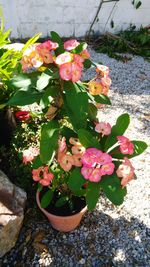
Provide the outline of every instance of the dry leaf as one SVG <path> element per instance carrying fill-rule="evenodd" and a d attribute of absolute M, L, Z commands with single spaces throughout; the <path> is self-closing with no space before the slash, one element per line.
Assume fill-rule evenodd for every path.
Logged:
<path fill-rule="evenodd" d="M 44 252 L 48 252 L 49 249 L 48 248 L 46 245 L 38 242 L 34 242 L 36 243 L 33 243 L 33 246 L 36 251 L 38 254 L 42 254 Z"/>
<path fill-rule="evenodd" d="M 45 235 L 45 232 L 43 231 L 37 231 L 39 232 L 35 233 L 34 240 L 34 242 L 40 242 L 44 239 Z"/>

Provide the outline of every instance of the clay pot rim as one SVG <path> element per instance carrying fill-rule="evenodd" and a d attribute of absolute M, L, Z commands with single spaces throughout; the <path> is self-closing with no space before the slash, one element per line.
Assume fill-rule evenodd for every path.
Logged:
<path fill-rule="evenodd" d="M 60 217 L 65 219 L 72 218 L 76 217 L 78 213 L 79 214 L 83 214 L 82 213 L 84 214 L 88 209 L 87 210 L 87 205 L 79 212 L 75 214 L 71 215 L 63 216 L 59 215 L 55 215 L 47 211 L 43 208 L 41 207 L 39 198 L 40 194 L 40 193 L 38 190 L 36 193 L 36 198 L 37 204 L 41 211 L 46 215 L 51 215 L 51 217 L 56 218 Z"/>

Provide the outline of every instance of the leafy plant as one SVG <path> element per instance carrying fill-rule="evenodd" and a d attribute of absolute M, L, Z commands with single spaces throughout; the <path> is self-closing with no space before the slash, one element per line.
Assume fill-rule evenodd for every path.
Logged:
<path fill-rule="evenodd" d="M 42 195 L 41 202 L 42 207 L 46 208 L 50 203 L 57 208 L 67 206 L 74 213 L 74 197 L 81 197 L 85 199 L 89 210 L 93 210 L 95 207 L 102 190 L 105 195 L 114 205 L 121 205 L 127 192 L 126 187 L 127 183 L 134 178 L 134 169 L 129 159 L 142 153 L 148 146 L 142 141 L 130 141 L 124 134 L 130 123 L 130 119 L 128 114 L 123 114 L 117 119 L 116 123 L 113 127 L 108 123 L 98 121 L 97 116 L 97 104 L 111 104 L 108 96 L 108 92 L 111 81 L 109 77 L 109 71 L 108 67 L 92 62 L 85 43 L 78 43 L 77 40 L 70 40 L 63 43 L 61 38 L 57 33 L 51 32 L 51 39 L 43 43 L 29 47 L 28 53 L 23 54 L 22 63 L 22 68 L 23 72 L 10 79 L 7 83 L 8 87 L 14 88 L 15 92 L 7 103 L 8 105 L 19 106 L 27 105 L 35 102 L 39 104 L 42 110 L 41 115 L 48 120 L 42 123 L 40 129 L 37 146 L 29 148 L 23 152 L 23 163 L 31 163 L 33 180 L 38 183 L 38 190 L 47 189 Z M 80 81 L 84 66 L 96 68 L 95 77 L 89 81 Z"/>
<path fill-rule="evenodd" d="M 0 109 L 4 107 L 6 102 L 10 96 L 13 91 L 12 88 L 11 88 L 7 86 L 7 82 L 12 76 L 17 74 L 19 70 L 20 66 L 20 61 L 22 57 L 23 52 L 26 50 L 29 45 L 31 45 L 36 42 L 40 35 L 41 34 L 36 34 L 36 35 L 29 39 L 22 49 L 19 51 L 14 50 L 16 49 L 10 49 L 7 45 L 11 43 L 9 39 L 9 36 L 11 31 L 9 28 L 5 33 L 4 28 L 4 18 L 3 14 L 2 7 L 0 7 L 0 17 L 1 21 L 0 34 Z"/>
<path fill-rule="evenodd" d="M 142 56 L 149 61 L 150 57 L 150 53 L 149 49 L 150 43 L 150 35 L 149 30 L 150 29 L 141 27 L 138 31 L 135 26 L 131 25 L 128 29 L 124 31 L 120 31 L 118 34 L 114 34 L 108 33 L 99 37 L 97 41 L 95 41 L 94 47 L 96 51 L 102 53 L 106 53 L 111 57 L 113 57 L 119 60 L 126 61 L 130 59 L 130 57 L 125 56 L 118 53 L 129 53 Z"/>

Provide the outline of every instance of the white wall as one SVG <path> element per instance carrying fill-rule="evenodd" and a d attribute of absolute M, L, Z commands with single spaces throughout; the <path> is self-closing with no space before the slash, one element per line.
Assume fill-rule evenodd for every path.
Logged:
<path fill-rule="evenodd" d="M 0 0 L 1 5 L 3 6 L 5 19 L 5 25 L 6 29 L 11 28 L 12 32 L 11 36 L 12 38 L 29 37 L 36 33 L 41 31 L 43 33 L 42 37 L 46 37 L 51 30 L 56 31 L 62 36 L 67 37 L 74 35 L 78 37 L 84 36 L 88 30 L 97 10 L 100 0 Z M 136 24 L 139 28 L 141 25 L 145 26 L 150 24 L 150 0 L 142 0 L 142 6 L 136 10 L 131 3 L 132 0 L 120 0 L 116 5 L 113 10 L 112 15 L 107 25 L 106 26 L 106 22 L 115 2 L 109 3 L 105 3 L 102 8 L 99 14 L 99 20 L 95 24 L 93 28 L 95 32 L 103 32 L 107 30 L 116 31 L 122 28 L 124 29 L 128 27 L 130 23 Z M 111 29 L 110 24 L 112 18 L 115 24 L 114 29 Z"/>

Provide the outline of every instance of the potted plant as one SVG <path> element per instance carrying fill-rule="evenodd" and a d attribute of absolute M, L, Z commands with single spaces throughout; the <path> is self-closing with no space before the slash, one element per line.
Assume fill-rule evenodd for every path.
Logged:
<path fill-rule="evenodd" d="M 111 81 L 109 77 L 109 71 L 108 67 L 98 64 L 92 61 L 88 52 L 86 43 L 80 43 L 75 40 L 69 40 L 64 43 L 57 33 L 51 31 L 51 39 L 41 44 L 36 44 L 29 47 L 25 52 L 21 61 L 22 65 L 22 73 L 9 81 L 9 86 L 15 87 L 16 91 L 9 100 L 7 104 L 21 106 L 37 102 L 41 107 L 41 112 L 33 115 L 44 115 L 46 122 L 41 125 L 41 132 L 39 138 L 39 147 L 31 147 L 23 152 L 23 162 L 26 164 L 31 161 L 33 180 L 38 183 L 38 189 L 36 197 L 38 206 L 48 218 L 55 229 L 62 231 L 69 231 L 74 229 L 87 209 L 91 211 L 94 209 L 99 198 L 100 191 L 103 191 L 106 196 L 113 204 L 118 205 L 122 204 L 127 191 L 126 186 L 128 182 L 134 179 L 134 168 L 129 159 L 140 154 L 145 150 L 147 146 L 145 142 L 136 140 L 130 141 L 124 134 L 129 125 L 130 119 L 128 114 L 123 114 L 116 120 L 116 124 L 112 126 L 107 122 L 102 122 L 97 119 L 97 108 L 102 104 L 111 104 L 107 95 Z M 92 80 L 81 82 L 80 79 L 84 68 L 95 67 L 95 76 Z"/>

